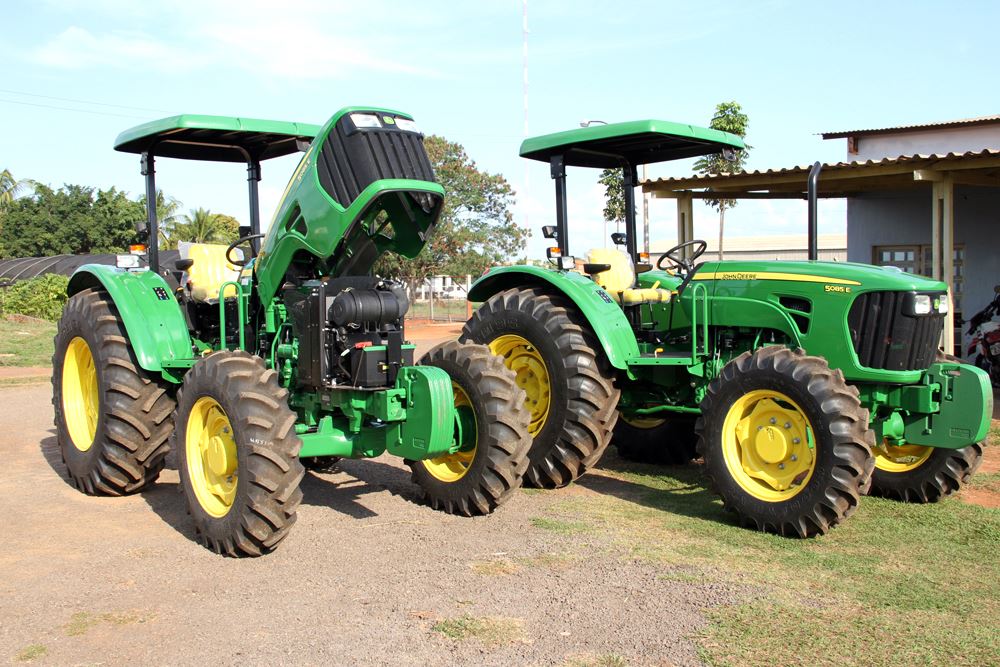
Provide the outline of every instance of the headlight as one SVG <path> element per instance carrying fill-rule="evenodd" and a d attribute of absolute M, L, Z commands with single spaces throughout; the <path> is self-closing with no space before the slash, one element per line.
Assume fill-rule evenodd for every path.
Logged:
<path fill-rule="evenodd" d="M 949 306 L 950 308 L 949 300 L 947 294 L 941 294 L 935 302 L 936 309 L 938 313 L 945 314 L 949 312 Z"/>
<path fill-rule="evenodd" d="M 401 130 L 414 132 L 418 132 L 417 124 L 413 120 L 402 118 L 395 118 L 395 123 L 397 127 Z"/>
<path fill-rule="evenodd" d="M 915 315 L 926 315 L 931 313 L 931 296 L 924 294 L 919 294 L 914 297 L 913 307 Z"/>
<path fill-rule="evenodd" d="M 353 113 L 349 116 L 357 129 L 376 128 L 381 128 L 382 126 L 380 121 L 377 115 L 369 113 Z"/>
<path fill-rule="evenodd" d="M 557 265 L 560 270 L 573 270 L 575 267 L 575 257 L 571 256 L 560 256 L 557 260 Z"/>

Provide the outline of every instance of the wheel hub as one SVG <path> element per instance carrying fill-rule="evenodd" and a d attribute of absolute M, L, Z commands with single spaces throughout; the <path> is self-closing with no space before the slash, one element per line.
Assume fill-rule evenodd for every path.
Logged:
<path fill-rule="evenodd" d="M 457 451 L 423 461 L 424 466 L 431 475 L 441 481 L 449 483 L 458 481 L 466 474 L 474 461 L 477 449 L 478 430 L 473 404 L 467 393 L 458 384 L 452 381 L 455 408 L 454 445 Z"/>
<path fill-rule="evenodd" d="M 891 473 L 902 473 L 914 470 L 926 462 L 933 452 L 933 448 L 928 446 L 900 444 L 893 444 L 888 441 L 884 442 L 874 450 L 876 468 Z"/>
<path fill-rule="evenodd" d="M 63 413 L 69 435 L 74 446 L 81 451 L 88 451 L 95 440 L 99 415 L 99 389 L 97 371 L 93 355 L 87 342 L 81 337 L 75 337 L 68 343 L 63 361 L 62 382 L 61 386 L 62 392 Z"/>
<path fill-rule="evenodd" d="M 238 482 L 238 452 L 231 424 L 223 408 L 214 398 L 203 396 L 198 399 L 192 407 L 188 420 L 185 444 L 189 475 L 194 492 L 202 508 L 209 514 L 215 517 L 226 516 L 235 500 Z"/>
<path fill-rule="evenodd" d="M 754 497 L 773 502 L 785 500 L 797 494 L 805 487 L 815 466 L 815 455 L 811 425 L 799 407 L 785 395 L 772 390 L 753 390 L 736 400 L 727 415 L 723 428 L 723 446 L 727 464 L 737 482 Z"/>
<path fill-rule="evenodd" d="M 545 362 L 537 348 L 524 338 L 517 335 L 510 334 L 500 336 L 490 342 L 489 346 L 492 353 L 502 357 L 506 366 L 516 374 L 515 383 L 526 393 L 526 404 L 531 414 L 531 421 L 529 425 L 529 433 L 533 436 L 537 435 L 543 427 L 548 416 L 551 399 L 551 384 Z"/>

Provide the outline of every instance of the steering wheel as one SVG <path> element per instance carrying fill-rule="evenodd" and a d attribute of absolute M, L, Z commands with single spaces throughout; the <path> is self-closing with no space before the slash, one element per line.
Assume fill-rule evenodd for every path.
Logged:
<path fill-rule="evenodd" d="M 703 254 L 707 249 L 707 244 L 705 241 L 696 239 L 676 245 L 661 255 L 657 262 L 656 267 L 661 270 L 668 270 L 671 266 L 664 266 L 664 261 L 668 259 L 672 266 L 689 273 L 694 270 L 694 261 Z M 689 247 L 694 247 L 690 258 L 686 259 L 682 256 L 681 251 Z"/>
<path fill-rule="evenodd" d="M 231 264 L 242 267 L 249 263 L 250 258 L 245 258 L 237 261 L 231 257 L 231 252 L 240 245 L 259 238 L 264 238 L 265 234 L 254 234 L 238 238 L 228 246 L 225 255 L 227 261 Z"/>

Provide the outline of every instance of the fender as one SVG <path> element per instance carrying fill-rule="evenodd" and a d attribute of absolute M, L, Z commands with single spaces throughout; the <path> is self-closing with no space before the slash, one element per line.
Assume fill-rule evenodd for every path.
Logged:
<path fill-rule="evenodd" d="M 115 305 L 123 322 L 132 348 L 139 365 L 145 370 L 164 374 L 163 361 L 193 358 L 192 344 L 185 319 L 178 303 L 164 279 L 153 271 L 130 272 L 110 266 L 89 264 L 82 266 L 74 272 L 70 279 L 67 292 L 69 296 L 89 288 L 101 288 L 107 291 Z M 172 379 L 169 372 L 164 376 Z"/>
<path fill-rule="evenodd" d="M 627 360 L 640 355 L 636 338 L 620 306 L 600 287 L 589 278 L 574 272 L 563 272 L 532 266 L 511 266 L 491 269 L 474 283 L 468 294 L 469 301 L 485 301 L 495 294 L 512 288 L 541 286 L 562 294 L 573 302 L 591 326 L 612 366 L 621 370 L 627 370 Z"/>

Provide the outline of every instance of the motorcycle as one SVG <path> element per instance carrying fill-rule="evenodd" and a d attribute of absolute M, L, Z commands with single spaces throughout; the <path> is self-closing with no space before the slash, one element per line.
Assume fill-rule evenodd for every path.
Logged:
<path fill-rule="evenodd" d="M 975 355 L 974 364 L 978 367 L 987 372 L 993 385 L 1000 387 L 1000 323 L 992 321 L 995 316 L 1000 315 L 1000 284 L 995 289 L 996 296 L 985 308 L 974 315 L 968 321 L 969 327 L 967 333 L 973 337 L 967 351 L 969 357 Z"/>

